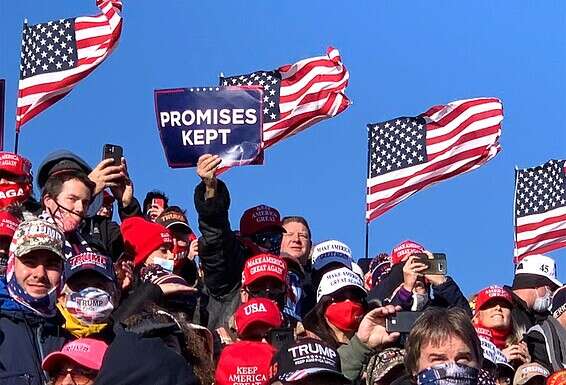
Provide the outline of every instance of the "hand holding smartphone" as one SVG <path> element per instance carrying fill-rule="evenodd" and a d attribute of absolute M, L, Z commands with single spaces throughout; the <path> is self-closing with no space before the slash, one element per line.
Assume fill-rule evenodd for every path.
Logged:
<path fill-rule="evenodd" d="M 419 261 L 429 266 L 426 270 L 421 273 L 427 275 L 447 275 L 447 265 L 446 254 L 442 253 L 418 253 L 414 255 L 421 260 Z"/>
<path fill-rule="evenodd" d="M 113 165 L 116 166 L 120 166 L 122 161 L 123 153 L 123 149 L 122 147 L 118 145 L 108 144 L 104 144 L 103 149 L 103 159 L 113 159 L 114 161 Z"/>

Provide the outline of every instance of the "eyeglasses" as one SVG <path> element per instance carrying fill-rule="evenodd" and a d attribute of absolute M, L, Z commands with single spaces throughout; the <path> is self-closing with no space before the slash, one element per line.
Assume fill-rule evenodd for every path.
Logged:
<path fill-rule="evenodd" d="M 62 384 L 64 379 L 69 375 L 70 375 L 73 382 L 77 385 L 85 385 L 92 381 L 96 377 L 96 373 L 93 371 L 84 370 L 77 368 L 69 368 L 60 370 L 55 374 L 54 379 L 54 385 L 58 385 Z"/>
<path fill-rule="evenodd" d="M 255 243 L 260 246 L 267 245 L 269 244 L 272 248 L 276 246 L 280 246 L 283 237 L 282 233 L 278 232 L 266 232 L 262 233 L 256 233 L 251 237 L 254 242 Z"/>

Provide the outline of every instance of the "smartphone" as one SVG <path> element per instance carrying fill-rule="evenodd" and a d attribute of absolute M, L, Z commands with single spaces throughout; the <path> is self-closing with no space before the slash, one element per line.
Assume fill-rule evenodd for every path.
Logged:
<path fill-rule="evenodd" d="M 121 159 L 123 156 L 123 149 L 122 147 L 118 145 L 108 144 L 104 144 L 103 149 L 103 159 L 114 159 L 114 165 L 117 166 L 121 165 Z"/>
<path fill-rule="evenodd" d="M 386 331 L 389 332 L 409 333 L 413 327 L 415 322 L 422 313 L 423 312 L 404 311 L 396 312 L 395 316 L 390 317 L 386 318 Z"/>
<path fill-rule="evenodd" d="M 415 254 L 420 260 L 428 266 L 427 270 L 424 271 L 423 274 L 438 275 L 447 275 L 447 265 L 446 254 L 442 253 L 435 253 L 429 254 L 423 253 Z"/>
<path fill-rule="evenodd" d="M 294 331 L 290 328 L 272 328 L 268 333 L 266 338 L 268 343 L 273 346 L 276 350 L 280 350 L 282 346 L 292 343 L 294 340 Z"/>

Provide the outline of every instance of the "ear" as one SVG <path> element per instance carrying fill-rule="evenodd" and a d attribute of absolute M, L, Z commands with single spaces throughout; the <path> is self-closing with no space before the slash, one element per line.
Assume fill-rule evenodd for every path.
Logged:
<path fill-rule="evenodd" d="M 243 287 L 240 289 L 240 293 L 241 303 L 245 303 L 248 302 L 249 298 L 249 294 L 245 291 Z"/>
<path fill-rule="evenodd" d="M 43 207 L 46 208 L 47 208 L 52 204 L 53 200 L 50 195 L 46 193 L 42 198 L 41 202 Z"/>

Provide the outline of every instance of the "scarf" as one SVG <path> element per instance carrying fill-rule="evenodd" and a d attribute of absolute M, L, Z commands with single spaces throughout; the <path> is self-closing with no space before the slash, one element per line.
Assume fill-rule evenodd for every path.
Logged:
<path fill-rule="evenodd" d="M 491 332 L 490 339 L 495 345 L 498 349 L 503 350 L 506 346 L 506 342 L 507 338 L 510 334 L 511 328 L 504 330 L 497 329 L 493 328 L 488 328 L 485 326 L 478 320 L 476 323 L 477 326 L 488 330 Z"/>
<path fill-rule="evenodd" d="M 66 234 L 65 235 L 64 250 L 63 250 L 66 261 L 73 256 L 86 252 L 94 252 L 78 231 L 74 231 L 74 232 Z M 39 218 L 47 221 L 51 223 L 56 225 L 56 223 L 51 215 L 47 211 L 43 211 L 43 213 L 39 215 Z"/>
<path fill-rule="evenodd" d="M 78 338 L 88 337 L 90 335 L 99 333 L 109 324 L 106 323 L 87 325 L 83 323 L 74 317 L 65 307 L 60 304 L 56 305 L 59 310 L 65 321 L 63 328 L 70 332 L 74 336 Z"/>
<path fill-rule="evenodd" d="M 56 310 L 55 306 L 61 285 L 61 281 L 44 296 L 40 298 L 36 298 L 28 294 L 23 287 L 18 284 L 15 274 L 15 256 L 10 252 L 6 273 L 6 279 L 8 292 L 11 298 L 25 308 L 43 317 L 52 317 L 56 314 Z"/>

